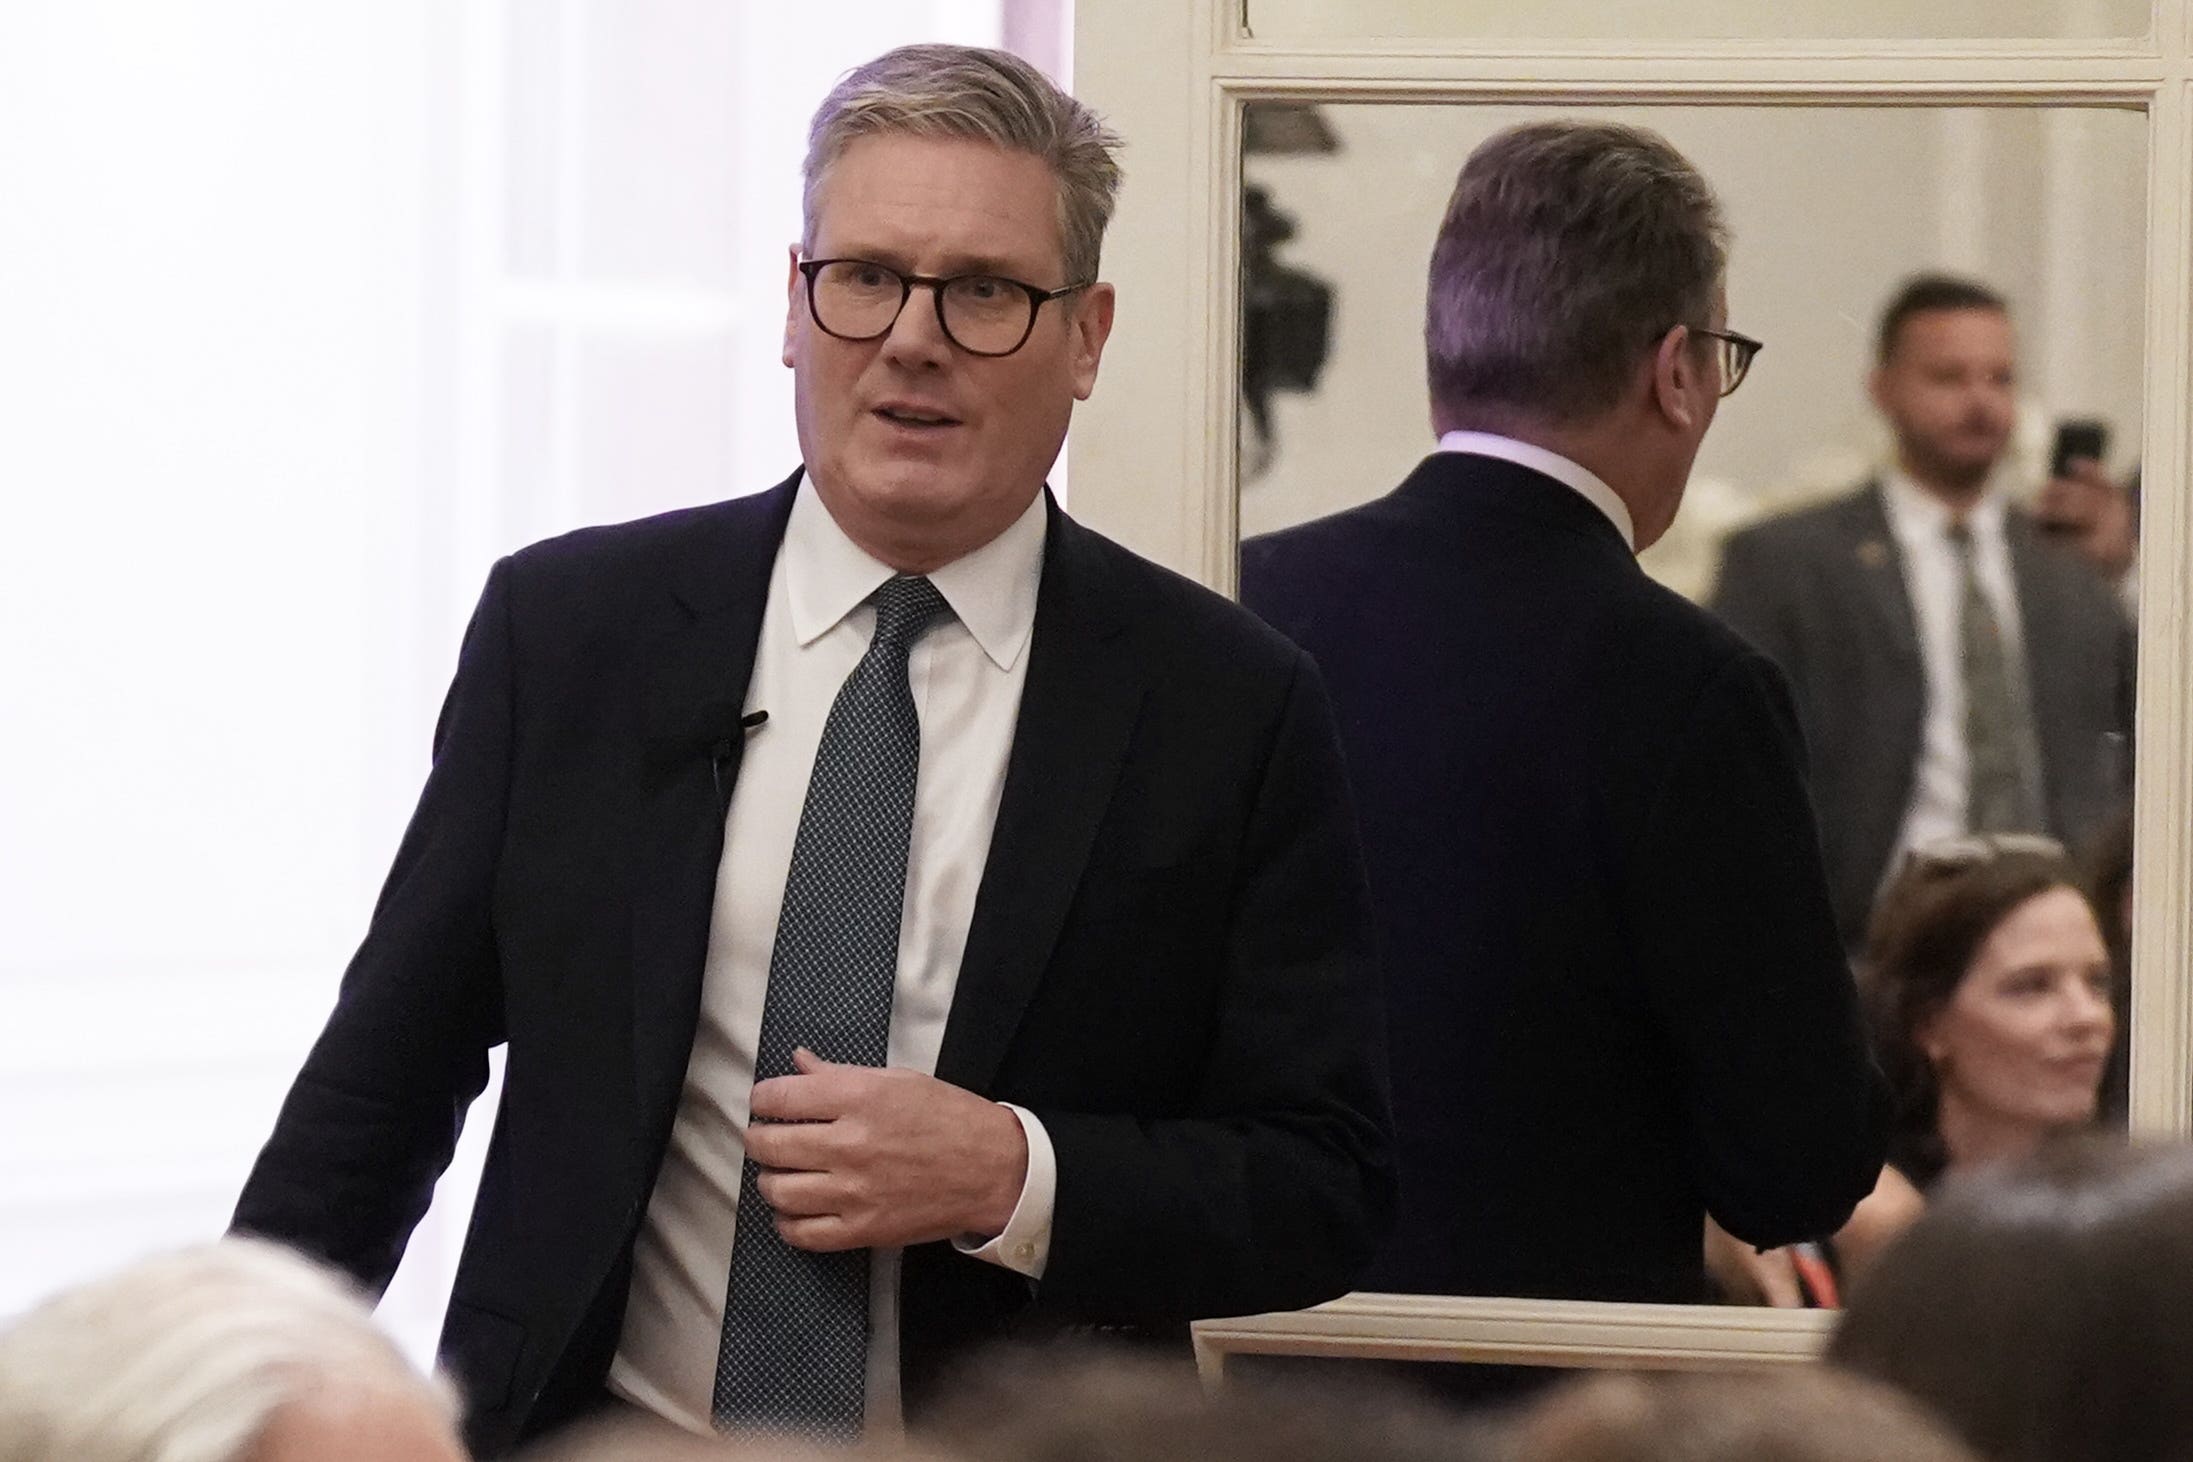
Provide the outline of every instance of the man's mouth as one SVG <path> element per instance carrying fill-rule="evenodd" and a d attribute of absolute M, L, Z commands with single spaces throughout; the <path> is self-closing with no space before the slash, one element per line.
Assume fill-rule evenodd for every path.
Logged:
<path fill-rule="evenodd" d="M 907 405 L 886 405 L 875 408 L 874 414 L 896 426 L 920 429 L 942 428 L 957 425 L 958 420 L 950 415 L 930 409 Z"/>

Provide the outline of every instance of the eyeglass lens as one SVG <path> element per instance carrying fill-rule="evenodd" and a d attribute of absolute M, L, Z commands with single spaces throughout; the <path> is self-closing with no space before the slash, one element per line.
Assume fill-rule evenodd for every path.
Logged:
<path fill-rule="evenodd" d="M 852 339 L 873 339 L 890 331 L 902 307 L 911 302 L 906 282 L 899 274 L 881 265 L 849 260 L 828 262 L 814 272 L 811 297 L 818 322 L 831 333 Z M 941 321 L 948 336 L 961 347 L 976 354 L 1008 354 L 1022 342 L 1032 325 L 1035 306 L 1027 291 L 1015 282 L 996 277 L 976 275 L 951 279 L 940 288 Z"/>
<path fill-rule="evenodd" d="M 1720 348 L 1723 395 L 1734 391 L 1747 373 L 1753 354 L 1744 342 L 1724 338 L 1717 341 Z"/>

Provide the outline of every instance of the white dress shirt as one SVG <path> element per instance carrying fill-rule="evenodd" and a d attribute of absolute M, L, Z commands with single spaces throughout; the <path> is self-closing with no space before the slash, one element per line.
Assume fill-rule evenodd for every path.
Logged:
<path fill-rule="evenodd" d="M 1893 470 L 1882 477 L 1889 526 L 1896 541 L 1922 660 L 1926 691 L 1926 711 L 1911 800 L 1889 868 L 1898 868 L 1906 851 L 1937 839 L 1961 835 L 1967 830 L 1970 774 L 1961 632 L 1963 582 L 1958 553 L 1947 536 L 1954 517 L 1944 502 Z M 2004 526 L 2007 511 L 1999 493 L 1985 492 L 1965 519 L 1970 529 L 1975 578 L 1994 611 L 2012 666 L 2022 665 L 2022 630 Z"/>
<path fill-rule="evenodd" d="M 670 1143 L 636 1242 L 629 1303 L 608 1383 L 612 1392 L 691 1431 L 707 1434 L 732 1251 L 754 1064 L 776 928 L 807 786 L 829 709 L 872 638 L 875 610 L 864 601 L 894 573 L 848 539 L 803 479 L 773 571 L 744 709 L 768 716 L 748 737 L 727 817 L 695 1038 Z M 890 1066 L 934 1071 L 990 844 L 1025 679 L 1047 528 L 1045 500 L 1041 495 L 993 542 L 927 576 L 954 611 L 917 641 L 909 658 L 909 683 L 923 730 L 889 1042 Z M 1000 1236 L 959 1241 L 962 1252 L 1037 1278 L 1046 1264 L 1056 1184 L 1055 1154 L 1039 1120 L 1015 1107 L 1028 1141 L 1028 1172 L 1018 1206 Z M 871 1436 L 899 1425 L 898 1249 L 872 1252 L 867 1417 Z"/>
<path fill-rule="evenodd" d="M 1524 466 L 1563 483 L 1588 501 L 1614 524 L 1632 553 L 1636 552 L 1634 523 L 1625 503 L 1601 478 L 1580 464 L 1539 446 L 1497 434 L 1473 431 L 1449 431 L 1439 439 L 1438 450 L 1497 458 Z"/>

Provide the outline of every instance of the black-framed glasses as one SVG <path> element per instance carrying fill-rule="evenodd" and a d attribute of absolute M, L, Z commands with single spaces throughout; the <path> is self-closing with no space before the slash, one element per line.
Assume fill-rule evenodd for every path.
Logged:
<path fill-rule="evenodd" d="M 962 351 L 982 357 L 1002 357 L 1016 352 L 1032 333 L 1041 305 L 1089 287 L 1088 281 L 1048 291 L 1016 279 L 981 273 L 942 277 L 907 274 L 877 262 L 850 258 L 803 260 L 797 266 L 806 280 L 810 315 L 819 329 L 836 338 L 859 342 L 879 339 L 891 332 L 916 285 L 930 288 L 938 322 L 945 336 Z"/>
<path fill-rule="evenodd" d="M 1721 382 L 1720 396 L 1726 397 L 1734 392 L 1746 376 L 1754 359 L 1763 346 L 1762 341 L 1737 332 L 1691 327 L 1691 334 L 1712 339 L 1718 343 Z"/>

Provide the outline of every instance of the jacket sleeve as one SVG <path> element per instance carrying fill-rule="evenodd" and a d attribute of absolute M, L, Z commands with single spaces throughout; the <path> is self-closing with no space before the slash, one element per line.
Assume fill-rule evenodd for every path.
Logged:
<path fill-rule="evenodd" d="M 1804 775 L 1802 743 L 1782 676 L 1760 655 L 1738 652 L 1706 682 L 1680 736 L 1665 780 L 1649 805 L 1622 882 L 1647 997 L 1676 1061 L 1693 1168 L 1708 1210 L 1732 1235 L 1762 1247 L 1823 1235 L 1839 1227 L 1876 1181 L 1886 1147 L 1887 1091 L 1865 1037 L 1856 991 L 1831 912 Z"/>
<path fill-rule="evenodd" d="M 502 834 L 512 752 L 514 683 L 507 560 L 496 565 L 470 623 L 436 730 L 432 769 L 361 944 L 343 978 L 335 1007 L 291 1089 L 238 1200 L 231 1228 L 278 1240 L 330 1262 L 376 1294 L 385 1287 L 452 1154 L 466 1109 L 486 1083 L 488 1049 L 503 1039 L 491 889 Z"/>
<path fill-rule="evenodd" d="M 1298 1308 L 1343 1294 L 1391 1226 L 1395 1197 L 1381 1015 L 1371 951 L 1370 911 L 1359 843 L 1329 707 L 1315 670 L 1302 656 L 1261 772 L 1226 930 L 1221 1008 L 1204 1071 L 1188 1115 L 1159 1120 L 1038 1110 L 1057 1152 L 1057 1201 L 1042 1300 L 1103 1323 L 1160 1324 L 1207 1316 Z"/>

